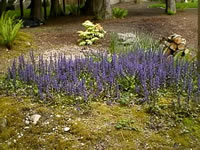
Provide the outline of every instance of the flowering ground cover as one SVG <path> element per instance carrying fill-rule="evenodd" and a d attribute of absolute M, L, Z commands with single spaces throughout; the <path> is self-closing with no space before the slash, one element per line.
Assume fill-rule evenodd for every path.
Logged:
<path fill-rule="evenodd" d="M 178 13 L 174 16 L 163 15 L 163 9 L 147 9 L 147 3 L 132 5 L 128 3 L 116 5 L 129 10 L 127 18 L 121 20 L 115 19 L 99 21 L 107 32 L 106 37 L 89 48 L 77 46 L 78 36 L 75 32 L 83 30 L 80 24 L 91 17 L 63 17 L 48 21 L 45 25 L 41 27 L 22 30 L 13 45 L 12 51 L 0 46 L 0 149 L 78 149 L 88 150 L 117 149 L 127 150 L 131 149 L 198 149 L 200 141 L 200 107 L 199 102 L 200 78 L 195 61 L 189 62 L 179 59 L 167 58 L 161 51 L 157 51 L 157 46 L 152 39 L 159 39 L 159 36 L 168 36 L 172 31 L 183 35 L 186 39 L 190 50 L 195 54 L 192 48 L 196 47 L 197 40 L 196 36 L 197 24 L 196 10 L 190 9 Z M 111 33 L 139 33 L 142 29 L 146 30 L 138 40 L 133 39 L 135 46 L 131 45 L 132 49 L 122 53 L 121 48 L 127 45 L 116 45 Z M 99 50 L 101 52 L 83 56 L 88 49 Z M 154 31 L 151 37 L 145 34 Z M 70 59 L 69 55 L 73 55 Z"/>
<path fill-rule="evenodd" d="M 109 100 L 113 102 L 122 102 L 121 99 L 124 99 L 124 95 L 128 95 L 127 99 L 127 103 L 131 102 L 130 97 L 139 98 L 141 102 L 153 102 L 155 103 L 159 96 L 168 93 L 173 93 L 175 96 L 180 106 L 180 102 L 190 103 L 190 101 L 197 103 L 199 102 L 200 86 L 200 76 L 197 70 L 196 62 L 189 62 L 181 60 L 175 60 L 172 58 L 167 57 L 160 51 L 150 51 L 137 50 L 118 55 L 99 54 L 94 57 L 88 57 L 71 59 L 66 58 L 66 56 L 61 54 L 57 56 L 52 55 L 48 61 L 43 59 L 43 56 L 39 56 L 36 60 L 33 53 L 30 53 L 30 61 L 26 61 L 23 56 L 20 56 L 18 60 L 14 60 L 12 65 L 8 70 L 8 74 L 1 87 L 6 89 L 8 94 L 10 91 L 22 94 L 21 90 L 25 89 L 23 94 L 28 95 L 37 96 L 43 100 L 49 100 L 55 97 L 64 95 L 73 98 L 85 101 L 85 102 L 96 99 L 102 99 Z"/>

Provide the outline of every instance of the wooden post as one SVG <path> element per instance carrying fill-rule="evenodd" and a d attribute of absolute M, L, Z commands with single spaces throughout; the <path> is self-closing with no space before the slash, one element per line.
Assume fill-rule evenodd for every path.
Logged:
<path fill-rule="evenodd" d="M 44 19 L 47 20 L 47 13 L 46 4 L 46 0 L 43 1 L 44 3 L 43 2 L 44 6 L 43 5 L 44 9 Z"/>
<path fill-rule="evenodd" d="M 66 13 L 65 2 L 65 0 L 63 0 L 63 9 L 64 15 Z"/>
<path fill-rule="evenodd" d="M 25 17 L 24 16 L 23 3 L 23 0 L 20 0 L 20 7 L 21 17 Z"/>

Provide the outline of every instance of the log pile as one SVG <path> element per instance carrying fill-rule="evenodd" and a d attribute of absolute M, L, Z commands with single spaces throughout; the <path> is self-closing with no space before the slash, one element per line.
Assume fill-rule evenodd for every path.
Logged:
<path fill-rule="evenodd" d="M 186 44 L 186 39 L 184 38 L 180 35 L 176 34 L 174 34 L 170 35 L 170 36 L 166 38 L 164 37 L 162 38 L 161 43 L 163 44 L 164 48 L 163 47 L 164 52 L 167 56 L 171 56 L 169 55 L 175 56 L 178 52 L 182 51 L 183 53 L 183 57 L 185 53 L 185 52 L 189 50 L 187 49 Z"/>

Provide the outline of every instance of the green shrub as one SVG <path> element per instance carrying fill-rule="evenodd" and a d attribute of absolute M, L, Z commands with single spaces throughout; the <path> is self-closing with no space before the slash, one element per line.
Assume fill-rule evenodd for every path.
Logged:
<path fill-rule="evenodd" d="M 121 8 L 113 8 L 112 10 L 112 14 L 114 18 L 123 18 L 127 16 L 128 14 L 128 10 Z"/>
<path fill-rule="evenodd" d="M 84 7 L 84 5 L 81 5 L 79 8 L 78 5 L 74 4 L 70 4 L 72 5 L 67 5 L 66 8 L 66 12 L 68 16 L 70 14 L 75 15 L 79 15 L 80 13 L 80 9 Z"/>
<path fill-rule="evenodd" d="M 169 15 L 175 15 L 177 13 L 171 10 L 168 10 L 167 13 Z"/>
<path fill-rule="evenodd" d="M 82 24 L 86 29 L 85 31 L 80 31 L 76 32 L 79 34 L 80 39 L 78 41 L 80 46 L 88 45 L 92 45 L 93 44 L 98 40 L 101 38 L 104 38 L 105 33 L 106 33 L 100 24 L 95 24 L 88 20 L 86 21 Z"/>
<path fill-rule="evenodd" d="M 10 16 L 8 11 L 7 13 L 3 13 L 0 19 L 0 42 L 1 44 L 6 46 L 8 49 L 12 49 L 11 48 L 16 37 L 19 31 L 22 26 L 23 22 L 20 20 L 16 21 L 14 16 Z"/>

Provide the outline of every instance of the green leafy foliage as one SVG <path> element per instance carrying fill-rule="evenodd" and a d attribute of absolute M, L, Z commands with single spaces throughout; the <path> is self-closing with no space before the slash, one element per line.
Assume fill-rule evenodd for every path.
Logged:
<path fill-rule="evenodd" d="M 128 10 L 121 8 L 113 8 L 112 10 L 112 14 L 114 18 L 125 18 L 128 14 Z"/>
<path fill-rule="evenodd" d="M 176 62 L 178 59 L 182 59 L 184 61 L 191 62 L 195 60 L 196 59 L 196 55 L 195 57 L 193 57 L 188 49 L 184 50 L 186 51 L 177 51 L 179 52 L 175 53 L 174 58 Z"/>
<path fill-rule="evenodd" d="M 177 13 L 171 10 L 168 10 L 167 13 L 169 15 L 175 15 Z"/>
<path fill-rule="evenodd" d="M 11 48 L 16 37 L 19 31 L 22 26 L 23 22 L 20 20 L 16 21 L 14 16 L 10 16 L 8 11 L 7 13 L 3 13 L 0 19 L 0 42 L 1 44 L 6 46 L 8 49 L 12 49 Z"/>
<path fill-rule="evenodd" d="M 160 47 L 159 41 L 155 40 L 151 34 L 144 32 L 137 32 L 133 33 L 135 35 L 134 39 L 127 39 L 127 41 L 129 40 L 133 41 L 128 44 L 124 44 L 124 41 L 122 41 L 117 33 L 111 33 L 110 38 L 109 52 L 112 54 L 116 54 L 125 53 L 132 51 L 139 48 L 144 50 L 145 51 L 154 50 L 158 50 Z"/>
<path fill-rule="evenodd" d="M 99 24 L 95 24 L 88 20 L 86 21 L 82 24 L 86 29 L 85 31 L 80 31 L 76 32 L 79 34 L 80 39 L 78 41 L 80 46 L 88 45 L 92 45 L 93 44 L 98 40 L 101 38 L 104 38 L 106 32 L 104 31 L 103 27 Z"/>
<path fill-rule="evenodd" d="M 80 13 L 80 9 L 84 7 L 84 5 L 81 5 L 79 8 L 79 6 L 75 4 L 70 4 L 72 5 L 68 5 L 67 4 L 66 9 L 68 16 L 69 14 L 74 15 L 79 15 Z"/>
<path fill-rule="evenodd" d="M 138 129 L 134 127 L 134 121 L 129 119 L 122 119 L 120 120 L 116 123 L 115 128 L 119 130 L 119 129 L 126 130 L 132 130 L 137 131 Z"/>

